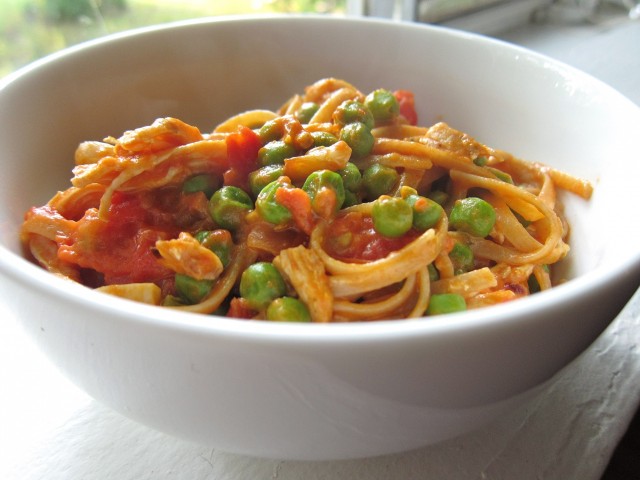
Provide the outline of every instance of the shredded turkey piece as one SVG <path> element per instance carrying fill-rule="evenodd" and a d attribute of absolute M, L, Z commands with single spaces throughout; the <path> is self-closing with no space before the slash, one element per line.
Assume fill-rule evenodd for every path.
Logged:
<path fill-rule="evenodd" d="M 177 273 L 187 275 L 198 280 L 214 280 L 218 278 L 224 269 L 223 265 L 219 257 L 212 251 L 201 244 L 193 236 L 186 232 L 182 232 L 177 239 L 165 240 L 160 240 L 156 242 L 156 247 L 162 258 L 163 264 Z"/>
<path fill-rule="evenodd" d="M 315 252 L 302 246 L 282 250 L 278 256 L 272 262 L 297 292 L 300 298 L 308 307 L 313 321 L 322 323 L 331 321 L 333 313 L 333 297 L 325 271 L 324 264 Z"/>
<path fill-rule="evenodd" d="M 160 305 L 161 301 L 161 289 L 153 283 L 134 283 L 130 284 L 119 284 L 107 285 L 97 288 L 98 291 L 127 299 L 149 304 L 154 305 Z"/>

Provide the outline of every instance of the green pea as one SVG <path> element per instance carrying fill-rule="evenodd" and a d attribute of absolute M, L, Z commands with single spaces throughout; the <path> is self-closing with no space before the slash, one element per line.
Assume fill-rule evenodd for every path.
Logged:
<path fill-rule="evenodd" d="M 534 275 L 530 275 L 527 281 L 529 292 L 530 294 L 539 293 L 541 290 L 540 284 Z"/>
<path fill-rule="evenodd" d="M 528 281 L 527 281 L 530 294 L 532 294 L 537 293 L 541 291 L 541 288 L 539 283 L 536 277 L 533 274 L 529 276 Z M 542 265 L 542 267 L 548 274 L 550 270 L 548 265 Z"/>
<path fill-rule="evenodd" d="M 306 305 L 301 301 L 292 297 L 284 296 L 273 300 L 266 309 L 266 319 L 273 321 L 298 322 L 311 322 L 311 315 Z"/>
<path fill-rule="evenodd" d="M 199 174 L 189 178 L 183 183 L 182 191 L 187 194 L 191 193 L 202 192 L 209 198 L 220 186 L 220 181 L 218 177 L 210 174 Z"/>
<path fill-rule="evenodd" d="M 249 173 L 248 180 L 249 186 L 254 197 L 256 197 L 265 186 L 273 181 L 277 180 L 283 173 L 283 165 L 267 165 Z"/>
<path fill-rule="evenodd" d="M 338 142 L 338 138 L 334 135 L 328 132 L 320 131 L 310 132 L 314 142 L 313 147 L 323 146 L 328 147 Z"/>
<path fill-rule="evenodd" d="M 486 157 L 482 156 L 477 156 L 473 161 L 474 164 L 478 166 L 483 166 L 487 165 L 488 161 L 488 160 Z"/>
<path fill-rule="evenodd" d="M 370 93 L 365 99 L 365 104 L 372 113 L 373 116 L 376 123 L 387 123 L 395 118 L 399 113 L 399 103 L 394 94 L 387 90 L 381 88 Z"/>
<path fill-rule="evenodd" d="M 405 200 L 413 208 L 413 226 L 419 231 L 426 231 L 426 230 L 434 227 L 440 219 L 444 211 L 442 207 L 439 204 L 432 200 L 418 195 L 413 194 L 408 196 Z"/>
<path fill-rule="evenodd" d="M 511 211 L 519 222 L 526 228 L 530 226 L 531 222 L 531 221 L 525 219 L 522 215 L 515 211 L 516 210 L 511 209 Z"/>
<path fill-rule="evenodd" d="M 292 214 L 286 207 L 278 203 L 275 197 L 277 190 L 283 187 L 283 183 L 277 180 L 266 185 L 258 195 L 255 204 L 256 211 L 265 221 L 277 225 L 286 223 L 292 219 Z"/>
<path fill-rule="evenodd" d="M 428 268 L 429 280 L 433 282 L 439 280 L 440 276 L 438 271 L 434 264 L 432 263 L 430 264 L 429 264 L 427 268 Z"/>
<path fill-rule="evenodd" d="M 340 134 L 340 139 L 346 142 L 352 150 L 352 156 L 355 158 L 362 158 L 369 154 L 374 146 L 375 140 L 371 132 L 371 129 L 361 122 L 353 122 L 355 123 L 350 123 L 343 127 Z"/>
<path fill-rule="evenodd" d="M 442 206 L 446 203 L 449 197 L 449 195 L 445 192 L 441 190 L 433 190 L 428 194 L 428 198 L 432 200 Z"/>
<path fill-rule="evenodd" d="M 467 197 L 456 201 L 450 213 L 450 225 L 456 230 L 465 232 L 478 237 L 486 237 L 491 232 L 496 220 L 496 214 L 494 209 L 491 204 L 482 199 L 475 197 Z"/>
<path fill-rule="evenodd" d="M 502 181 L 513 185 L 514 183 L 513 179 L 512 179 L 511 175 L 496 168 L 491 167 L 487 167 L 487 169 L 493 173 L 498 179 Z"/>
<path fill-rule="evenodd" d="M 343 169 L 339 170 L 338 172 L 342 178 L 345 189 L 352 192 L 358 192 L 362 184 L 362 175 L 360 171 L 356 165 L 352 162 L 348 162 Z"/>
<path fill-rule="evenodd" d="M 312 206 L 315 210 L 316 196 L 321 190 L 327 188 L 331 189 L 336 194 L 336 211 L 342 207 L 345 199 L 345 191 L 342 178 L 338 173 L 326 169 L 316 171 L 310 174 L 305 181 L 302 188 L 308 195 L 311 201 Z"/>
<path fill-rule="evenodd" d="M 204 246 L 208 248 L 217 255 L 224 267 L 228 266 L 231 260 L 231 253 L 233 246 L 232 236 L 228 230 L 220 229 L 212 231 L 201 231 L 195 234 L 195 238 Z"/>
<path fill-rule="evenodd" d="M 175 274 L 175 285 L 176 291 L 180 297 L 183 300 L 190 304 L 195 304 L 201 302 L 210 292 L 214 283 L 214 280 L 198 280 L 192 277 L 182 274 Z"/>
<path fill-rule="evenodd" d="M 239 227 L 245 216 L 253 207 L 253 202 L 247 193 L 238 187 L 232 186 L 224 186 L 215 192 L 212 196 L 209 202 L 209 212 L 213 220 L 222 228 L 234 231 Z"/>
<path fill-rule="evenodd" d="M 296 117 L 300 123 L 308 123 L 316 112 L 318 111 L 319 107 L 318 103 L 312 102 L 304 102 L 300 107 L 296 113 Z"/>
<path fill-rule="evenodd" d="M 361 198 L 355 193 L 351 191 L 347 190 L 345 190 L 345 199 L 343 203 L 342 207 L 345 208 L 356 205 L 361 203 Z"/>
<path fill-rule="evenodd" d="M 429 305 L 426 312 L 429 315 L 434 315 L 458 312 L 466 310 L 466 303 L 464 297 L 458 294 L 450 293 L 446 293 L 444 294 L 435 294 L 430 297 Z"/>
<path fill-rule="evenodd" d="M 176 296 L 172 295 L 166 295 L 162 301 L 162 306 L 172 307 L 179 306 L 183 306 L 186 304 L 184 300 Z"/>
<path fill-rule="evenodd" d="M 264 124 L 258 131 L 258 134 L 263 144 L 264 145 L 272 141 L 281 139 L 283 134 L 283 127 L 281 122 L 277 119 L 273 119 L 266 122 Z"/>
<path fill-rule="evenodd" d="M 335 236 L 331 236 L 327 239 L 327 243 L 330 244 L 332 249 L 337 252 L 342 252 L 349 248 L 352 244 L 354 240 L 354 233 L 350 231 L 346 231 Z"/>
<path fill-rule="evenodd" d="M 362 175 L 362 182 L 366 195 L 369 200 L 376 200 L 380 195 L 389 194 L 398 181 L 399 175 L 395 168 L 390 167 L 378 164 L 374 164 L 365 169 Z"/>
<path fill-rule="evenodd" d="M 225 317 L 229 314 L 228 313 L 230 306 L 230 301 L 228 300 L 224 300 L 215 310 L 210 313 L 210 315 L 220 316 Z"/>
<path fill-rule="evenodd" d="M 260 166 L 275 165 L 279 165 L 283 164 L 285 159 L 296 155 L 296 149 L 291 145 L 281 140 L 275 140 L 269 142 L 259 149 L 258 154 L 258 158 Z"/>
<path fill-rule="evenodd" d="M 456 242 L 453 247 L 449 255 L 453 265 L 455 274 L 458 275 L 458 274 L 470 271 L 474 268 L 474 256 L 473 252 L 469 246 L 460 242 Z"/>
<path fill-rule="evenodd" d="M 347 100 L 340 104 L 336 109 L 333 115 L 333 119 L 336 124 L 343 126 L 353 123 L 362 123 L 370 130 L 374 125 L 374 118 L 371 112 L 367 106 L 360 102 L 355 100 Z"/>
<path fill-rule="evenodd" d="M 274 265 L 268 262 L 259 262 L 249 266 L 241 276 L 239 288 L 240 294 L 248 303 L 250 307 L 256 310 L 261 310 L 266 308 L 274 299 L 284 296 L 286 292 L 286 285 L 283 278 L 280 273 Z"/>
<path fill-rule="evenodd" d="M 202 244 L 208 237 L 211 233 L 211 231 L 206 230 L 202 230 L 194 234 L 194 238 L 200 242 Z"/>
<path fill-rule="evenodd" d="M 374 229 L 378 232 L 387 237 L 399 237 L 403 235 L 411 229 L 413 221 L 413 211 L 411 206 L 402 198 L 383 195 L 374 202 L 372 209 L 372 217 Z"/>

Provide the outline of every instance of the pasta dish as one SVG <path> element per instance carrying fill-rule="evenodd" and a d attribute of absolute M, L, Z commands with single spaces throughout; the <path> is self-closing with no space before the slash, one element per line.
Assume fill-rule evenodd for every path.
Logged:
<path fill-rule="evenodd" d="M 589 183 L 542 164 L 525 161 L 488 146 L 442 122 L 429 126 L 419 126 L 411 91 L 378 89 L 366 94 L 344 80 L 327 77 L 289 98 L 278 111 L 250 110 L 226 119 L 207 134 L 177 118 L 160 118 L 151 124 L 99 141 L 83 141 L 76 150 L 71 187 L 55 194 L 47 204 L 28 209 L 20 235 L 30 257 L 51 272 L 106 293 L 173 309 L 238 318 L 280 321 L 337 322 L 408 318 L 449 313 L 503 303 L 552 287 L 552 266 L 567 255 L 569 229 L 556 194 L 560 188 L 588 199 L 593 189 Z"/>

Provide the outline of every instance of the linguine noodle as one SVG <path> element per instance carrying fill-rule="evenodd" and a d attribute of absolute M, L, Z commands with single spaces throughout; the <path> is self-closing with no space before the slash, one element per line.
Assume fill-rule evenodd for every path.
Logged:
<path fill-rule="evenodd" d="M 568 229 L 555 191 L 562 188 L 588 200 L 592 190 L 590 183 L 541 164 L 524 161 L 488 146 L 442 122 L 428 127 L 417 125 L 412 93 L 404 91 L 392 92 L 395 103 L 388 114 L 377 113 L 371 98 L 346 81 L 331 78 L 318 81 L 290 99 L 277 111 L 251 110 L 226 119 L 208 134 L 175 118 L 160 118 L 151 125 L 128 131 L 118 138 L 84 142 L 77 148 L 70 188 L 57 194 L 45 205 L 28 210 L 20 235 L 31 257 L 50 272 L 113 295 L 184 311 L 255 319 L 300 320 L 295 313 L 270 313 L 277 298 L 293 298 L 313 322 L 340 322 L 417 317 L 444 312 L 432 311 L 436 298 L 454 295 L 468 309 L 498 304 L 552 288 L 552 268 L 568 254 Z M 460 226 L 455 209 L 469 198 L 491 210 L 491 223 L 483 233 Z M 245 280 L 244 273 L 258 263 L 274 266 L 285 288 L 275 294 L 269 280 Z M 427 226 L 420 226 L 416 218 L 429 204 L 440 214 Z M 239 197 L 215 207 L 222 190 Z M 374 171 L 387 172 L 387 185 L 375 184 Z M 347 130 L 366 129 L 363 139 L 349 137 Z M 361 108 L 353 119 L 345 110 L 347 105 Z M 400 213 L 377 214 L 391 204 Z M 413 212 L 408 227 L 401 222 L 407 211 Z M 267 150 L 277 145 L 284 154 L 271 155 Z"/>

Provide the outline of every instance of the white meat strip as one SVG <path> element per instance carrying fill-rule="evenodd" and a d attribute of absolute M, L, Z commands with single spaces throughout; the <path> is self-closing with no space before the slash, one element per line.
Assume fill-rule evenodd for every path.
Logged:
<path fill-rule="evenodd" d="M 212 251 L 202 245 L 192 236 L 186 232 L 182 232 L 177 239 L 165 240 L 160 240 L 156 242 L 156 247 L 162 258 L 162 263 L 177 273 L 187 275 L 199 280 L 216 280 L 222 272 L 224 267 L 218 256 Z"/>
<path fill-rule="evenodd" d="M 294 288 L 302 301 L 306 304 L 310 313 L 313 322 L 325 323 L 331 321 L 333 313 L 333 297 L 325 271 L 323 262 L 314 251 L 307 249 L 303 245 L 283 250 L 272 262 Z"/>

